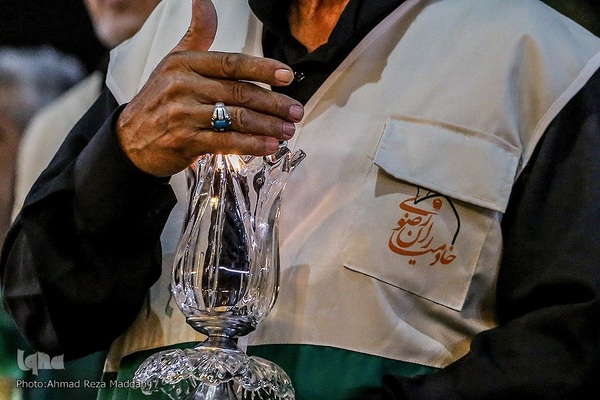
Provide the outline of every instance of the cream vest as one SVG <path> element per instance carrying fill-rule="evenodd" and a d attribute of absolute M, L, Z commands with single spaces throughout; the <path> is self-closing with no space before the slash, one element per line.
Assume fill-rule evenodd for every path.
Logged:
<path fill-rule="evenodd" d="M 379 24 L 354 50 L 308 102 L 305 116 L 289 146 L 305 150 L 307 158 L 294 172 L 286 188 L 281 213 L 281 292 L 273 311 L 248 339 L 249 345 L 276 343 L 325 345 L 440 368 L 466 354 L 472 336 L 494 326 L 494 290 L 502 244 L 500 224 L 514 182 L 549 123 L 600 66 L 600 40 L 540 2 L 529 0 L 408 0 Z M 165 258 L 163 276 L 151 291 L 150 310 L 143 309 L 133 327 L 114 343 L 107 369 L 116 369 L 119 356 L 143 349 L 202 339 L 189 328 L 168 293 L 172 256 L 181 226 L 181 217 L 186 201 L 180 174 L 172 179 L 180 200 L 163 235 Z M 164 0 L 139 35 L 113 52 L 107 83 L 120 103 L 130 100 L 159 61 L 185 32 L 191 14 L 188 1 Z M 260 25 L 243 1 L 215 0 L 220 24 L 213 50 L 240 51 L 260 55 Z"/>

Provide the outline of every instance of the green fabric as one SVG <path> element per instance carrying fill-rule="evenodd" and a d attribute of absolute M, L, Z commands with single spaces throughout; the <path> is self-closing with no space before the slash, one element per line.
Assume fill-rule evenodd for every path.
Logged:
<path fill-rule="evenodd" d="M 64 399 L 93 400 L 97 397 L 97 388 L 92 387 L 101 379 L 106 352 L 98 352 L 77 360 L 65 362 L 64 369 L 38 369 L 38 375 L 33 375 L 32 371 L 22 371 L 18 364 L 18 350 L 23 350 L 23 358 L 35 353 L 28 344 L 17 329 L 14 323 L 3 307 L 0 307 L 0 377 L 9 378 L 15 380 L 22 380 L 27 383 L 21 389 L 23 399 L 31 400 L 60 400 Z"/>
<path fill-rule="evenodd" d="M 296 400 L 346 400 L 351 399 L 373 388 L 381 386 L 381 379 L 383 375 L 388 374 L 411 376 L 427 374 L 434 372 L 434 368 L 374 356 L 331 347 L 303 345 L 265 345 L 249 348 L 247 353 L 273 361 L 287 372 L 293 383 L 296 393 Z"/>
<path fill-rule="evenodd" d="M 165 350 L 172 349 L 180 349 L 189 348 L 194 346 L 198 343 L 183 343 L 177 345 L 143 351 L 135 353 L 125 357 L 121 361 L 120 370 L 118 372 L 105 372 L 102 379 L 102 386 L 98 394 L 98 400 L 169 400 L 169 397 L 161 393 L 156 393 L 152 395 L 144 395 L 141 390 L 136 388 L 132 389 L 125 386 L 131 384 L 134 374 L 138 367 L 149 357 L 155 353 Z"/>
<path fill-rule="evenodd" d="M 248 354 L 258 356 L 273 361 L 285 370 L 291 378 L 296 391 L 296 400 L 349 400 L 373 388 L 380 386 L 381 378 L 384 374 L 411 376 L 433 373 L 437 369 L 416 364 L 407 363 L 330 347 L 306 345 L 265 345 L 249 347 Z M 140 389 L 119 388 L 119 383 L 131 382 L 133 375 L 140 364 L 151 355 L 166 348 L 139 352 L 123 358 L 119 373 L 106 374 L 103 380 L 104 386 L 99 395 L 99 400 L 168 400 L 167 395 L 159 394 L 144 396 Z M 168 348 L 180 348 L 193 347 L 195 343 L 187 343 Z"/>
<path fill-rule="evenodd" d="M 28 382 L 35 382 L 40 384 L 40 387 L 30 386 L 23 389 L 23 397 L 28 400 L 61 400 L 65 399 L 92 400 L 96 399 L 98 391 L 98 384 L 101 379 L 106 352 L 98 352 L 76 360 L 65 362 L 64 369 L 46 370 L 39 370 L 37 376 L 29 374 L 25 379 Z"/>
<path fill-rule="evenodd" d="M 2 306 L 0 306 L 0 377 L 15 379 L 21 379 L 27 374 L 18 367 L 17 350 L 22 350 L 28 354 L 32 352 L 29 346 L 22 337 L 11 318 Z"/>

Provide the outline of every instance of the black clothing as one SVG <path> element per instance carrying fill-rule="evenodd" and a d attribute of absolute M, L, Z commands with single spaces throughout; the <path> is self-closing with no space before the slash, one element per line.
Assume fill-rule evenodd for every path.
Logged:
<path fill-rule="evenodd" d="M 373 7 L 372 0 L 350 0 L 343 12 L 327 43 L 309 53 L 306 48 L 293 37 L 287 24 L 288 2 L 275 0 L 250 0 L 250 5 L 253 11 L 261 20 L 264 24 L 263 37 L 263 51 L 265 56 L 279 60 L 287 64 L 295 71 L 297 79 L 288 86 L 273 88 L 274 90 L 285 94 L 305 104 L 314 93 L 365 35 L 393 10 L 402 4 L 404 0 L 377 0 L 377 7 Z"/>
<path fill-rule="evenodd" d="M 497 303 L 498 327 L 476 336 L 467 355 L 435 375 L 411 380 L 386 376 L 387 399 L 566 399 L 595 399 L 598 394 L 596 378 L 600 370 L 600 229 L 600 210 L 597 205 L 600 198 L 600 104 L 597 95 L 600 89 L 600 71 L 596 73 L 584 88 L 575 96 L 550 125 L 531 160 L 516 183 L 503 222 L 504 252 L 498 278 Z"/>
<path fill-rule="evenodd" d="M 24 336 L 33 347 L 50 354 L 65 354 L 66 359 L 76 358 L 98 350 L 107 349 L 111 342 L 128 327 L 139 311 L 148 289 L 159 277 L 161 261 L 160 234 L 175 200 L 169 185 L 140 171 L 130 162 L 121 149 L 114 130 L 114 120 L 120 110 L 111 94 L 105 90 L 98 100 L 71 132 L 48 167 L 33 186 L 3 248 L 2 263 L 22 262 L 22 268 L 2 270 L 2 289 L 6 309 L 12 315 Z M 34 315 L 31 319 L 23 320 L 30 312 Z M 110 207 L 105 207 L 107 199 L 112 199 Z M 149 205 L 145 199 L 152 199 Z"/>

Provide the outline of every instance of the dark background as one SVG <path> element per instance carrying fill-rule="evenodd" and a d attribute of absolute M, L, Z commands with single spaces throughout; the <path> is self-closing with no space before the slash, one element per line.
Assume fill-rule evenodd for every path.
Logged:
<path fill-rule="evenodd" d="M 0 46 L 36 46 L 46 44 L 54 47 L 64 52 L 78 56 L 84 65 L 90 70 L 97 66 L 101 58 L 105 54 L 105 50 L 95 36 L 92 25 L 82 0 L 0 0 Z"/>
<path fill-rule="evenodd" d="M 88 69 L 93 69 L 99 62 L 105 50 L 95 37 L 92 26 L 82 0 L 0 0 L 0 46 L 34 46 L 44 44 L 51 45 L 64 52 L 77 55 Z M 545 0 L 543 1 L 581 24 L 596 34 L 600 36 L 600 7 L 597 0 Z"/>

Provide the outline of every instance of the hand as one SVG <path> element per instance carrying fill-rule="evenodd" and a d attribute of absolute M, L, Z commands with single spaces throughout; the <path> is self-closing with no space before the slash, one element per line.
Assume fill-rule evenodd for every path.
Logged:
<path fill-rule="evenodd" d="M 216 12 L 211 0 L 193 0 L 192 22 L 188 31 L 179 43 L 159 64 L 141 90 L 123 110 L 117 122 L 117 133 L 124 151 L 134 164 L 144 172 L 159 177 L 169 176 L 184 169 L 200 156 L 207 153 L 266 155 L 276 152 L 280 140 L 289 140 L 295 132 L 294 123 L 300 121 L 304 112 L 302 104 L 288 97 L 263 88 L 251 82 L 259 82 L 274 86 L 285 86 L 293 81 L 293 73 L 289 67 L 277 61 L 240 54 L 211 52 L 206 51 L 214 38 L 217 22 Z M 216 103 L 224 101 L 233 123 L 230 131 L 218 133 L 212 129 L 210 120 Z"/>

